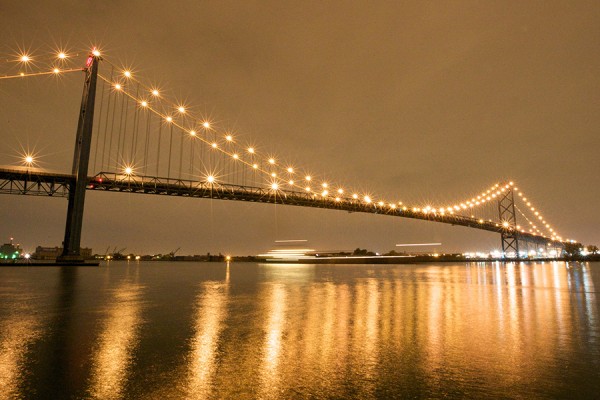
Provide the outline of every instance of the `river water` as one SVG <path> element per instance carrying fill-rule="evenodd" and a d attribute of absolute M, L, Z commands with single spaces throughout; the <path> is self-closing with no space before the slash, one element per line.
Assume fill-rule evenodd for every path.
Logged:
<path fill-rule="evenodd" d="M 0 398 L 54 399 L 65 398 L 131 399 L 206 398 L 336 398 L 340 399 L 391 398 L 600 398 L 600 263 L 492 263 L 405 265 L 275 265 L 250 263 L 115 262 L 97 267 L 0 267 Z"/>

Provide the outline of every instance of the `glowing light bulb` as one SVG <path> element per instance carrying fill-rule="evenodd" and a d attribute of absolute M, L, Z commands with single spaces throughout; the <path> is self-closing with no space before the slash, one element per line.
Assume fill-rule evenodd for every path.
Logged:
<path fill-rule="evenodd" d="M 27 63 L 27 62 L 31 61 L 31 58 L 27 55 L 25 54 L 20 57 L 20 61 L 23 62 Z"/>
<path fill-rule="evenodd" d="M 186 109 L 184 108 L 186 107 L 180 106 L 176 109 L 181 113 L 185 113 Z"/>
<path fill-rule="evenodd" d="M 233 157 L 235 159 L 239 159 L 239 155 L 237 154 L 233 154 L 232 158 Z"/>
<path fill-rule="evenodd" d="M 205 120 L 202 124 L 203 127 L 207 129 L 209 129 L 211 126 L 210 122 L 206 121 Z"/>
<path fill-rule="evenodd" d="M 364 201 L 367 203 L 371 203 L 372 199 L 371 200 L 370 196 L 364 196 Z"/>
<path fill-rule="evenodd" d="M 250 153 L 253 154 L 255 153 L 255 149 L 252 147 L 250 147 L 246 150 Z"/>
<path fill-rule="evenodd" d="M 253 169 L 258 169 L 258 165 L 256 164 L 254 164 L 252 165 Z"/>
<path fill-rule="evenodd" d="M 325 181 L 323 184 L 322 182 L 322 187 L 327 188 L 328 186 L 328 185 Z"/>
<path fill-rule="evenodd" d="M 121 85 L 117 83 L 114 87 L 116 88 L 114 89 L 121 90 L 122 88 L 122 86 Z"/>
<path fill-rule="evenodd" d="M 171 121 L 172 123 L 173 119 L 171 116 L 167 116 L 166 119 L 166 121 L 170 123 Z"/>
<path fill-rule="evenodd" d="M 292 180 L 291 179 L 288 183 L 290 184 L 288 185 L 294 185 L 294 181 Z"/>
<path fill-rule="evenodd" d="M 293 173 L 293 171 L 294 171 L 292 167 L 288 167 L 287 170 L 288 173 Z"/>
<path fill-rule="evenodd" d="M 267 161 L 271 164 L 275 164 L 275 160 L 272 158 L 271 158 Z"/>
<path fill-rule="evenodd" d="M 96 57 L 99 57 L 101 54 L 99 50 L 95 48 L 92 50 L 92 54 Z"/>
<path fill-rule="evenodd" d="M 54 68 L 53 71 L 53 73 L 57 74 L 60 73 L 60 69 L 58 68 Z"/>
<path fill-rule="evenodd" d="M 273 177 L 276 177 L 277 176 L 275 172 L 271 173 L 272 178 Z"/>
<path fill-rule="evenodd" d="M 33 162 L 33 157 L 31 155 L 27 155 L 24 160 L 28 164 L 32 164 Z"/>
<path fill-rule="evenodd" d="M 130 71 L 126 70 L 127 71 L 123 71 L 125 72 L 123 73 L 125 77 L 130 78 L 132 75 Z"/>
<path fill-rule="evenodd" d="M 312 177 L 310 176 L 306 176 L 305 179 L 307 181 L 311 181 Z"/>
<path fill-rule="evenodd" d="M 160 96 L 159 95 L 159 91 L 157 89 L 153 89 L 151 92 L 152 95 L 156 97 Z"/>
<path fill-rule="evenodd" d="M 207 178 L 207 182 L 209 183 L 213 183 L 215 181 L 215 177 L 211 175 L 210 174 Z"/>
<path fill-rule="evenodd" d="M 272 183 L 271 185 L 271 189 L 276 190 L 278 189 L 278 184 L 276 183 Z"/>
<path fill-rule="evenodd" d="M 341 188 L 340 188 L 336 191 L 340 194 L 343 194 L 344 192 L 345 191 Z"/>
<path fill-rule="evenodd" d="M 131 175 L 133 171 L 134 170 L 130 167 L 126 167 L 124 170 L 125 174 L 127 175 Z"/>
<path fill-rule="evenodd" d="M 211 144 L 212 148 L 215 148 L 215 150 L 218 146 L 219 145 L 215 142 L 214 142 Z"/>
<path fill-rule="evenodd" d="M 142 107 L 146 107 L 148 106 L 148 102 L 147 101 L 143 101 L 140 103 Z"/>
<path fill-rule="evenodd" d="M 194 130 L 191 130 L 190 133 L 191 136 L 196 136 L 197 134 L 198 133 Z"/>
<path fill-rule="evenodd" d="M 67 57 L 66 53 L 62 52 L 59 52 L 57 56 L 58 58 L 63 60 L 67 58 Z"/>
<path fill-rule="evenodd" d="M 379 206 L 383 206 L 384 204 L 384 202 L 383 201 L 379 201 L 378 204 Z"/>
<path fill-rule="evenodd" d="M 322 191 L 322 195 L 323 197 L 327 196 L 329 192 L 327 191 L 329 190 L 324 190 Z"/>
<path fill-rule="evenodd" d="M 356 193 L 352 195 L 353 200 L 354 199 L 358 199 L 358 193 L 357 195 Z"/>
<path fill-rule="evenodd" d="M 306 188 L 305 186 L 305 191 L 310 192 L 311 190 L 311 188 L 307 186 Z"/>
<path fill-rule="evenodd" d="M 226 138 L 226 140 L 231 142 L 232 140 L 233 142 L 233 138 L 232 135 L 227 135 Z"/>
<path fill-rule="evenodd" d="M 396 204 L 392 204 L 394 203 L 390 204 L 390 208 L 395 209 L 396 209 Z"/>

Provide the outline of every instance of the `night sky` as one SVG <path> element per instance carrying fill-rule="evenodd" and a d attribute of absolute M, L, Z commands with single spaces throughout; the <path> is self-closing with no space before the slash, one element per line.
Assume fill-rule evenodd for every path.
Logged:
<path fill-rule="evenodd" d="M 599 224 L 600 170 L 600 111 L 600 3 L 596 1 L 321 2 L 261 1 L 26 1 L 0 1 L 0 61 L 6 63 L 16 58 L 19 48 L 46 54 L 60 45 L 79 50 L 83 67 L 86 49 L 97 44 L 111 61 L 132 67 L 137 73 L 168 88 L 212 119 L 274 153 L 333 178 L 406 203 L 449 203 L 474 195 L 502 180 L 513 179 L 563 236 L 589 244 L 600 244 Z M 500 247 L 499 235 L 429 222 L 374 215 L 224 201 L 87 192 L 82 244 L 101 254 L 109 246 L 136 253 L 166 253 L 181 246 L 180 254 L 224 253 L 253 255 L 273 248 L 274 239 L 307 239 L 309 248 L 346 250 L 358 247 L 385 252 L 399 243 L 442 242 L 437 251 L 489 250 Z M 20 148 L 36 149 L 43 169 L 69 172 L 84 75 L 71 74 L 58 81 L 46 78 L 0 81 L 0 165 L 17 165 Z M 67 200 L 55 198 L 0 195 L 2 241 L 12 236 L 29 252 L 37 245 L 58 246 L 63 238 Z"/>

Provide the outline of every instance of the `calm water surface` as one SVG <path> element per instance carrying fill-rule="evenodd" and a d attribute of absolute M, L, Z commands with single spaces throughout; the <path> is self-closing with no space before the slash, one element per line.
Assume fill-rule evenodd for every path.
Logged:
<path fill-rule="evenodd" d="M 235 398 L 499 398 L 600 398 L 600 263 L 576 263 L 393 265 L 273 265 L 246 263 L 138 263 L 112 262 L 109 266 L 72 268 L 42 267 L 0 267 L 0 398 L 96 398 L 100 399 Z"/>

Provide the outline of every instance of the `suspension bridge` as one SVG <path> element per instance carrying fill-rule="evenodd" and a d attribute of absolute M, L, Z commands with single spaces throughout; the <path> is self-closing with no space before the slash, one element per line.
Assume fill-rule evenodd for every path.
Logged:
<path fill-rule="evenodd" d="M 471 196 L 435 206 L 390 201 L 338 184 L 334 179 L 310 174 L 307 166 L 294 166 L 249 144 L 238 141 L 232 132 L 219 129 L 210 120 L 194 115 L 190 108 L 167 93 L 147 83 L 129 69 L 118 67 L 94 48 L 89 54 L 84 67 L 77 66 L 78 60 L 62 50 L 39 57 L 24 53 L 16 55 L 0 79 L 20 79 L 83 72 L 85 77 L 71 173 L 54 173 L 38 168 L 34 154 L 23 154 L 20 166 L 0 169 L 0 193 L 7 194 L 64 197 L 68 202 L 62 261 L 81 262 L 80 243 L 86 191 L 118 192 L 267 203 L 384 215 L 443 223 L 499 233 L 503 255 L 507 258 L 520 258 L 523 248 L 562 249 L 567 241 L 550 224 L 537 207 L 514 182 L 498 182 Z"/>

